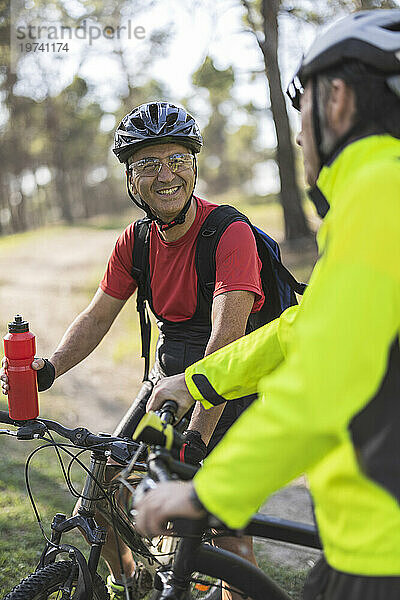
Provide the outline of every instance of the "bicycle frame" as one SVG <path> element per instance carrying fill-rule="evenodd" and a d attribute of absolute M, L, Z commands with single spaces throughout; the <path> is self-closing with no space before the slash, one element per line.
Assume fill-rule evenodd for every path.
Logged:
<path fill-rule="evenodd" d="M 97 570 L 102 548 L 106 540 L 106 531 L 97 525 L 94 517 L 97 510 L 132 551 L 134 555 L 138 555 L 145 568 L 153 575 L 156 589 L 162 590 L 165 583 L 172 583 L 182 590 L 187 590 L 194 572 L 201 572 L 210 557 L 218 555 L 225 569 L 225 575 L 232 566 L 232 556 L 238 569 L 234 576 L 239 578 L 241 571 L 261 586 L 266 576 L 253 565 L 225 551 L 203 543 L 203 527 L 188 538 L 176 529 L 174 534 L 181 537 L 172 565 L 169 556 L 162 556 L 164 552 L 156 545 L 146 545 L 127 512 L 122 509 L 116 497 L 120 484 L 117 478 L 106 481 L 106 467 L 110 449 L 98 447 L 92 450 L 88 475 L 84 485 L 80 507 L 75 515 L 68 518 L 63 514 L 57 512 L 51 525 L 51 540 L 45 545 L 37 569 L 41 568 L 55 561 L 59 553 L 68 553 L 79 569 L 78 581 L 74 585 L 76 600 L 93 600 L 93 580 Z M 258 514 L 253 517 L 243 534 L 319 549 L 321 544 L 314 526 Z M 26 424 L 18 430 L 19 439 L 31 439 L 42 436 L 44 424 L 72 441 L 80 448 L 122 439 L 95 436 L 82 428 L 68 430 L 61 425 L 50 421 L 38 420 Z M 148 472 L 155 474 L 157 481 L 168 477 L 168 468 L 175 465 L 176 469 L 171 470 L 187 480 L 194 468 L 171 459 L 163 448 L 154 447 L 147 464 L 135 463 L 132 474 L 134 486 Z M 85 536 L 90 546 L 88 561 L 77 548 L 62 543 L 62 534 L 78 528 Z M 289 597 L 270 579 L 268 585 L 271 591 L 271 600 L 285 600 Z M 239 535 L 218 524 L 218 533 L 227 536 Z M 0 422 L 21 425 L 12 421 L 5 412 L 0 411 Z M 107 488 L 112 502 L 112 509 L 104 503 L 104 489 L 100 488 Z M 178 537 L 162 538 L 170 541 L 173 554 L 178 543 Z M 216 572 L 212 576 L 223 579 L 222 573 Z M 240 578 L 236 584 L 240 589 Z M 72 587 L 72 581 L 67 584 Z"/>
<path fill-rule="evenodd" d="M 143 538 L 136 530 L 128 515 L 123 511 L 115 500 L 112 513 L 109 506 L 104 500 L 103 493 L 95 481 L 101 482 L 104 488 L 115 486 L 114 496 L 120 483 L 105 482 L 105 476 L 107 461 L 106 451 L 95 450 L 91 454 L 89 470 L 82 493 L 81 503 L 76 514 L 68 518 L 63 513 L 57 513 L 53 519 L 51 526 L 52 532 L 50 542 L 46 544 L 42 554 L 37 568 L 41 568 L 54 561 L 59 553 L 64 551 L 61 541 L 64 534 L 74 529 L 79 529 L 86 539 L 90 547 L 88 566 L 91 577 L 93 578 L 97 570 L 102 548 L 106 540 L 106 531 L 97 525 L 94 517 L 97 510 L 111 527 L 115 528 L 118 535 L 128 546 L 137 558 L 138 554 L 146 569 L 154 575 L 158 567 L 169 562 L 170 555 L 167 560 L 162 560 L 162 551 L 158 552 L 154 545 L 154 552 L 143 542 Z M 177 543 L 177 538 L 169 538 L 175 548 Z M 138 464 L 141 470 L 136 473 L 144 472 L 145 468 Z M 137 477 L 137 482 L 141 479 Z"/>

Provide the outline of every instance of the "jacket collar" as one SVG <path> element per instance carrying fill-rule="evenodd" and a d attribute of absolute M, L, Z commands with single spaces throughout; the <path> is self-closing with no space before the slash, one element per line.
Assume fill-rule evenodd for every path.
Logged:
<path fill-rule="evenodd" d="M 316 186 L 318 193 L 324 197 L 325 201 L 328 206 L 335 202 L 335 190 L 336 182 L 340 180 L 341 186 L 345 184 L 346 180 L 351 180 L 354 176 L 357 170 L 376 157 L 376 152 L 382 149 L 382 145 L 386 146 L 387 144 L 398 143 L 398 140 L 387 134 L 370 134 L 348 142 L 339 150 L 331 161 L 321 169 Z M 325 214 L 327 212 L 325 204 Z"/>

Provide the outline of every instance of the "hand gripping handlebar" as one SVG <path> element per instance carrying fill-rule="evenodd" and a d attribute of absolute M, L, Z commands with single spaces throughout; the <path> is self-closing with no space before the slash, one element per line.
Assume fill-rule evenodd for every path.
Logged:
<path fill-rule="evenodd" d="M 175 449 L 180 450 L 185 440 L 183 436 L 173 428 L 172 424 L 175 419 L 176 412 L 178 408 L 177 404 L 173 401 L 166 401 L 158 412 L 148 412 L 140 421 L 133 435 L 133 440 L 137 442 L 143 442 L 152 446 L 160 446 L 164 447 L 168 450 Z"/>

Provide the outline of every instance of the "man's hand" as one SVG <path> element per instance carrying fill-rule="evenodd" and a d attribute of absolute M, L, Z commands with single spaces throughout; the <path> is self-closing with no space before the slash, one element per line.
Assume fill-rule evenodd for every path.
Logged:
<path fill-rule="evenodd" d="M 146 406 L 147 412 L 160 409 L 163 403 L 168 400 L 172 400 L 176 402 L 178 406 L 177 419 L 181 419 L 186 413 L 192 405 L 194 401 L 186 386 L 184 374 L 179 374 L 169 377 L 163 378 L 154 388 L 151 396 Z"/>
<path fill-rule="evenodd" d="M 38 383 L 38 390 L 43 391 L 49 388 L 55 380 L 55 370 L 53 365 L 47 359 L 39 358 L 35 358 L 31 365 L 32 369 L 38 371 L 37 379 Z M 8 377 L 6 373 L 8 362 L 5 356 L 2 361 L 2 366 L 0 373 L 1 388 L 4 395 L 8 395 L 9 385 Z"/>
<path fill-rule="evenodd" d="M 136 528 L 144 535 L 148 537 L 154 537 L 168 532 L 166 528 L 167 522 L 177 517 L 192 519 L 198 519 L 203 517 L 207 513 L 194 505 L 191 498 L 193 491 L 193 487 L 192 482 L 173 481 L 169 481 L 158 484 L 156 488 L 146 493 L 135 506 L 137 511 L 136 518 Z"/>

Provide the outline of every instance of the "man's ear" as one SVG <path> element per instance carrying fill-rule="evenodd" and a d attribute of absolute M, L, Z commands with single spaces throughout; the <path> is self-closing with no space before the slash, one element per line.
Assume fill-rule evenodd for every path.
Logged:
<path fill-rule="evenodd" d="M 355 95 L 353 89 L 341 79 L 336 78 L 331 81 L 331 88 L 326 107 L 326 117 L 328 127 L 339 137 L 346 133 L 353 123 L 356 110 L 355 101 Z"/>

